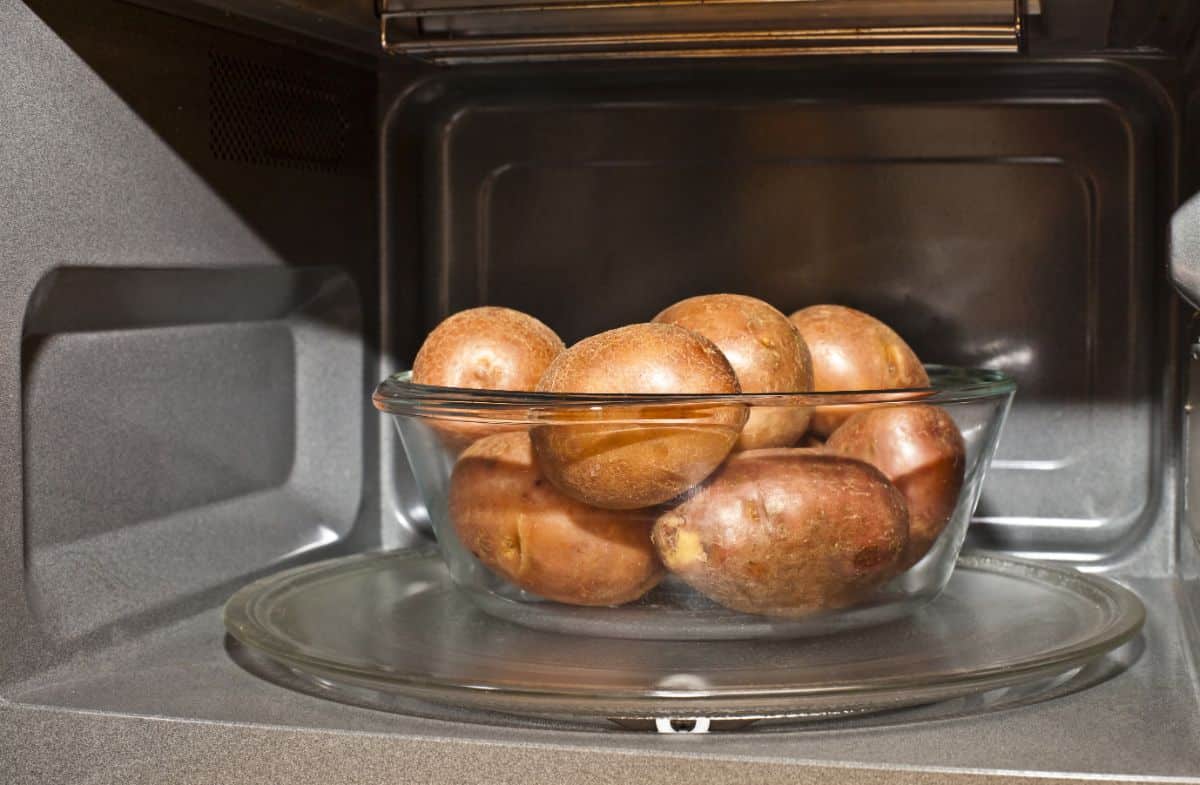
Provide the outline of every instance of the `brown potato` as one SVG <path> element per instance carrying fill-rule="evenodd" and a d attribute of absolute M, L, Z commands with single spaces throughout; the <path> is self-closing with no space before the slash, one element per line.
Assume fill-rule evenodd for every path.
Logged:
<path fill-rule="evenodd" d="M 548 365 L 565 347 L 560 338 L 548 327 L 536 318 L 512 309 L 500 307 L 480 307 L 459 312 L 442 321 L 427 337 L 415 358 L 412 371 L 412 381 L 419 384 L 489 390 L 532 391 Z M 457 450 L 487 434 L 513 429 L 503 426 L 447 420 L 433 421 L 432 426 L 449 448 Z"/>
<path fill-rule="evenodd" d="M 878 469 L 864 462 L 813 450 L 775 449 L 738 453 L 683 502 L 660 516 L 651 535 L 665 566 L 691 586 L 722 605 L 746 613 L 792 617 L 848 606 L 868 598 L 872 591 L 895 575 L 907 542 L 908 519 L 903 497 Z"/>
<path fill-rule="evenodd" d="M 964 481 L 965 461 L 965 442 L 953 419 L 941 408 L 929 404 L 879 407 L 856 414 L 844 423 L 828 440 L 827 450 L 868 462 L 880 469 L 906 498 L 909 514 L 909 543 L 901 565 L 904 570 L 919 561 L 930 549 L 949 521 L 955 507 Z"/>
<path fill-rule="evenodd" d="M 622 604 L 637 599 L 658 583 L 664 573 L 648 536 L 653 517 L 645 512 L 602 510 L 578 502 L 557 491 L 537 469 L 527 432 L 506 432 L 481 438 L 463 452 L 452 473 L 448 503 L 450 517 L 462 544 L 489 568 L 518 586 L 548 599 L 576 605 L 605 606 Z"/>
<path fill-rule="evenodd" d="M 929 386 L 929 379 L 919 359 L 903 339 L 884 323 L 863 312 L 837 305 L 816 305 L 797 311 L 789 317 L 804 338 L 812 357 L 815 391 L 830 392 L 912 388 Z M 811 429 L 820 436 L 827 437 L 862 407 L 844 406 L 819 407 L 812 417 Z"/>
<path fill-rule="evenodd" d="M 783 314 L 767 303 L 752 297 L 734 294 L 715 294 L 689 298 L 670 306 L 654 318 L 653 322 L 675 324 L 704 336 L 717 345 L 734 369 L 743 393 L 782 393 L 811 391 L 813 382 L 812 366 L 808 348 L 794 325 Z M 792 446 L 807 430 L 812 411 L 809 407 L 760 407 L 752 409 L 734 450 Z"/>
<path fill-rule="evenodd" d="M 609 407 L 602 411 L 581 411 L 575 416 L 559 415 L 555 424 L 533 426 L 531 434 L 541 469 L 560 490 L 585 503 L 610 509 L 629 509 L 651 506 L 671 499 L 705 479 L 729 454 L 746 420 L 746 407 L 732 404 L 711 407 L 683 406 Z M 680 327 L 664 324 L 634 324 L 587 338 L 562 353 L 553 361 L 537 386 L 539 392 L 634 394 L 734 394 L 740 391 L 735 373 L 717 347 L 703 337 Z M 671 424 L 653 425 L 653 419 L 672 420 Z"/>

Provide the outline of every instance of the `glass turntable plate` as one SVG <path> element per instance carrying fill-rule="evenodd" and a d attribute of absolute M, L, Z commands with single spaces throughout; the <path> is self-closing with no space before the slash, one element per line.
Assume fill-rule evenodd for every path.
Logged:
<path fill-rule="evenodd" d="M 908 618 L 868 629 L 799 640 L 747 641 L 643 641 L 567 635 L 531 629 L 490 617 L 453 586 L 442 560 L 432 550 L 407 550 L 350 556 L 288 570 L 257 581 L 238 592 L 225 607 L 225 626 L 238 641 L 305 675 L 324 682 L 435 701 L 469 709 L 542 716 L 716 718 L 854 714 L 927 704 L 1051 677 L 1082 666 L 1133 638 L 1142 625 L 1145 610 L 1134 594 L 1109 580 L 979 552 L 963 555 L 943 595 Z"/>

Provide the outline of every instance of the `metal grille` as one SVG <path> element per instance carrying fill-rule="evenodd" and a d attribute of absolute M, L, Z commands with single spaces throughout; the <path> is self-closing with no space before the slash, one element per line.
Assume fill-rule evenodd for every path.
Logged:
<path fill-rule="evenodd" d="M 209 144 L 212 155 L 218 159 L 260 165 L 324 172 L 337 172 L 345 166 L 350 123 L 344 97 L 335 86 L 307 73 L 214 52 L 210 56 L 209 103 L 210 107 Z"/>

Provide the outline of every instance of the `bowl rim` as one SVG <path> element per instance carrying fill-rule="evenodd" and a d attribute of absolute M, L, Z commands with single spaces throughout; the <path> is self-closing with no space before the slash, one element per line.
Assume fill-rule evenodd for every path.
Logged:
<path fill-rule="evenodd" d="M 379 383 L 371 397 L 375 407 L 385 414 L 460 419 L 544 421 L 559 412 L 576 414 L 618 407 L 668 407 L 672 410 L 706 410 L 733 405 L 777 407 L 807 407 L 841 405 L 920 403 L 942 405 L 1009 397 L 1016 391 L 1016 382 L 1007 374 L 998 370 L 926 364 L 930 382 L 927 387 L 829 392 L 706 394 L 663 394 L 557 393 L 487 390 L 426 385 L 412 382 L 411 371 L 400 371 L 389 376 Z"/>

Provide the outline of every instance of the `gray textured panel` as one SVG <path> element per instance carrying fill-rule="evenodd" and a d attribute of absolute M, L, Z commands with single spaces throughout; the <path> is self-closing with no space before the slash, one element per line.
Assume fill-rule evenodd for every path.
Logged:
<path fill-rule="evenodd" d="M 284 487 L 239 496 L 207 505 L 191 507 L 176 514 L 135 522 L 131 525 L 83 539 L 37 548 L 31 555 L 27 578 L 28 600 L 37 620 L 39 635 L 60 646 L 92 647 L 111 634 L 123 634 L 153 614 L 170 615 L 171 606 L 187 602 L 216 602 L 235 587 L 266 570 L 294 562 L 297 557 L 335 543 L 344 533 L 346 521 L 327 518 L 299 491 Z M 55 650 L 46 650 L 40 658 L 42 666 L 54 661 Z"/>
<path fill-rule="evenodd" d="M 277 322 L 58 335 L 41 341 L 28 353 L 25 401 L 26 536 L 35 582 L 41 548 L 103 534 L 121 526 L 280 485 L 290 473 L 294 450 L 293 406 L 295 379 L 292 335 Z"/>
<path fill-rule="evenodd" d="M 1152 781 L 1172 777 L 1200 783 L 1200 697 L 1183 617 L 1190 612 L 1176 582 L 1131 581 L 1149 611 L 1142 654 L 1129 670 L 1091 688 L 1050 702 L 938 722 L 909 723 L 901 716 L 874 726 L 789 732 L 740 732 L 668 737 L 647 733 L 563 731 L 493 727 L 356 709 L 283 689 L 243 671 L 222 652 L 218 614 L 210 612 L 135 640 L 115 644 L 85 665 L 71 662 L 8 690 L 10 719 L 21 740 L 17 771 L 36 771 L 50 782 L 69 782 L 97 759 L 107 766 L 106 781 L 161 782 L 215 782 L 245 779 L 260 782 L 547 782 L 671 782 L 738 783 L 763 781 L 972 783 L 987 775 L 1001 782 L 1054 781 L 1058 778 L 1101 777 L 1111 781 Z M 87 751 L 77 763 L 65 757 L 52 739 L 69 740 L 74 749 Z M 56 711 L 12 710 L 30 704 L 100 713 L 80 715 Z"/>
<path fill-rule="evenodd" d="M 5 118 L 0 156 L 0 449 L 0 682 L 71 657 L 85 663 L 102 645 L 215 603 L 249 577 L 337 541 L 378 542 L 377 501 L 362 477 L 376 466 L 374 423 L 364 418 L 369 386 L 378 379 L 363 338 L 378 328 L 373 290 L 376 271 L 372 130 L 374 73 L 110 0 L 85 4 L 0 0 L 0 107 Z M 153 416 L 155 429 L 141 437 L 115 422 L 107 443 L 102 420 L 75 420 L 87 442 L 141 455 L 173 423 L 191 434 L 156 446 L 167 465 L 147 465 L 164 483 L 143 496 L 118 465 L 93 470 L 92 490 L 121 501 L 98 512 L 105 524 L 41 516 L 48 539 L 26 542 L 23 424 L 38 418 L 37 433 L 67 425 L 53 417 L 49 404 L 70 402 L 65 385 L 69 353 L 88 345 L 113 356 L 85 356 L 86 366 L 104 377 L 106 362 L 125 363 L 149 380 L 150 369 L 137 367 L 135 352 L 152 349 L 169 368 L 146 410 L 116 396 L 93 405 L 98 412 Z M 347 115 L 347 158 L 336 173 L 216 160 L 209 148 L 210 57 L 215 51 L 267 64 L 295 80 L 313 72 L 335 87 Z M 159 394 L 179 397 L 186 380 L 176 372 L 191 364 L 212 384 L 237 370 L 224 412 L 216 389 L 173 408 Z M 214 451 L 201 474 L 181 453 L 188 442 Z M 136 379 L 108 376 L 103 386 L 119 392 L 137 388 Z M 219 434 L 263 436 L 262 443 L 217 444 Z M 239 346 L 251 351 L 223 369 L 218 357 Z M 56 472 L 45 442 L 37 447 L 41 469 Z M 30 392 L 45 405 L 38 416 L 22 409 Z M 90 536 L 70 542 L 60 541 L 79 524 Z M 27 371 L 38 375 L 36 390 L 25 389 Z M 37 505 L 63 504 L 42 493 Z M 275 364 L 263 377 L 254 362 Z M 214 416 L 204 434 L 198 421 Z"/>
<path fill-rule="evenodd" d="M 362 496 L 360 380 L 363 373 L 358 296 L 346 276 L 330 270 L 243 269 L 222 271 L 70 268 L 53 272 L 35 291 L 26 324 L 27 330 L 66 330 L 27 337 L 24 361 L 25 542 L 29 596 L 43 632 L 57 640 L 77 638 L 340 539 L 350 531 Z M 108 306 L 98 309 L 87 300 L 89 294 Z M 155 326 L 174 319 L 191 325 Z"/>
<path fill-rule="evenodd" d="M 186 269 L 61 267 L 48 272 L 30 295 L 24 322 L 24 336 L 42 336 L 55 333 L 109 330 L 128 328 L 282 319 L 320 296 L 332 277 L 330 269 L 298 269 L 265 266 L 228 268 Z"/>
<path fill-rule="evenodd" d="M 64 785 L 82 782 L 118 782 L 129 785 L 219 785 L 243 781 L 272 785 L 365 785 L 401 782 L 443 783 L 486 783 L 490 785 L 591 785 L 629 783 L 652 785 L 741 785 L 746 782 L 795 785 L 1000 785 L 1067 785 L 1080 779 L 1011 771 L 1002 773 L 916 768 L 884 768 L 851 764 L 829 764 L 782 758 L 748 758 L 700 750 L 705 741 L 680 735 L 655 752 L 602 749 L 584 739 L 561 745 L 535 741 L 507 744 L 458 739 L 456 726 L 444 726 L 445 737 L 427 738 L 373 734 L 327 734 L 306 730 L 185 723 L 165 724 L 144 718 L 98 718 L 66 713 L 37 711 L 21 714 L 10 738 L 22 751 L 13 764 L 13 785 Z M 1192 779 L 1123 778 L 1105 778 L 1110 783 L 1196 782 Z M 64 744 L 80 754 L 63 757 Z M 96 761 L 107 761 L 98 772 Z M 0 722 L 7 711 L 0 706 Z"/>

